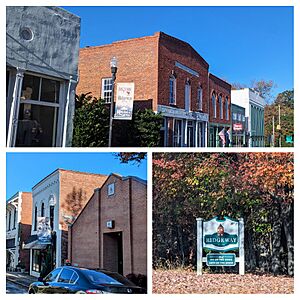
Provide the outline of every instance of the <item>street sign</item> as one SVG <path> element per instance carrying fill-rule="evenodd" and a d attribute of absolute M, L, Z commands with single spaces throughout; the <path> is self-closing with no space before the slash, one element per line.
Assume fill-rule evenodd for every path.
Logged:
<path fill-rule="evenodd" d="M 236 255 L 231 253 L 230 254 L 226 253 L 226 254 L 213 253 L 209 253 L 206 257 L 206 265 L 209 266 L 235 266 L 236 264 Z"/>

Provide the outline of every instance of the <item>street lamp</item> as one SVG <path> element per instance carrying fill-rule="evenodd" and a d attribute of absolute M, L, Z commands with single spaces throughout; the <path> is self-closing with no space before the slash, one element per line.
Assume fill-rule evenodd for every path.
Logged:
<path fill-rule="evenodd" d="M 110 64 L 112 76 L 112 89 L 111 98 L 110 115 L 109 132 L 109 136 L 108 147 L 111 147 L 112 141 L 112 129 L 113 115 L 114 97 L 114 88 L 116 76 L 117 70 L 117 64 L 118 62 L 116 57 L 112 57 Z"/>

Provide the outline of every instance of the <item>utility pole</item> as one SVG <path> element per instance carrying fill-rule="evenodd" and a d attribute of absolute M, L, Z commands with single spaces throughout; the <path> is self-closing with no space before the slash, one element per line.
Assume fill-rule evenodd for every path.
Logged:
<path fill-rule="evenodd" d="M 278 106 L 279 118 L 279 147 L 281 147 L 281 127 L 280 112 L 280 105 Z"/>
<path fill-rule="evenodd" d="M 275 119 L 273 115 L 272 120 L 273 129 L 272 136 L 272 147 L 275 147 Z"/>

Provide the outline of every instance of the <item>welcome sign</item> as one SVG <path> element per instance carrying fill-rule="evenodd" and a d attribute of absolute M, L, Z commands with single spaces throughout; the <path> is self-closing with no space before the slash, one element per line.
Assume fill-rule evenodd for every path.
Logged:
<path fill-rule="evenodd" d="M 224 219 L 219 219 L 216 217 L 212 219 L 203 222 L 203 248 L 210 249 L 208 250 L 224 251 L 224 252 L 236 249 L 239 247 L 238 238 L 239 228 L 238 226 L 239 222 L 231 219 L 228 217 L 224 217 Z"/>

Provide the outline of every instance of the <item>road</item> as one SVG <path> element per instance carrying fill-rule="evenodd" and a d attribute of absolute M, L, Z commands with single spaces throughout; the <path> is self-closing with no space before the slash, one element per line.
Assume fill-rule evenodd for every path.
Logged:
<path fill-rule="evenodd" d="M 6 281 L 6 293 L 9 294 L 27 294 L 28 292 L 29 291 L 25 288 L 21 286 L 10 281 Z"/>

